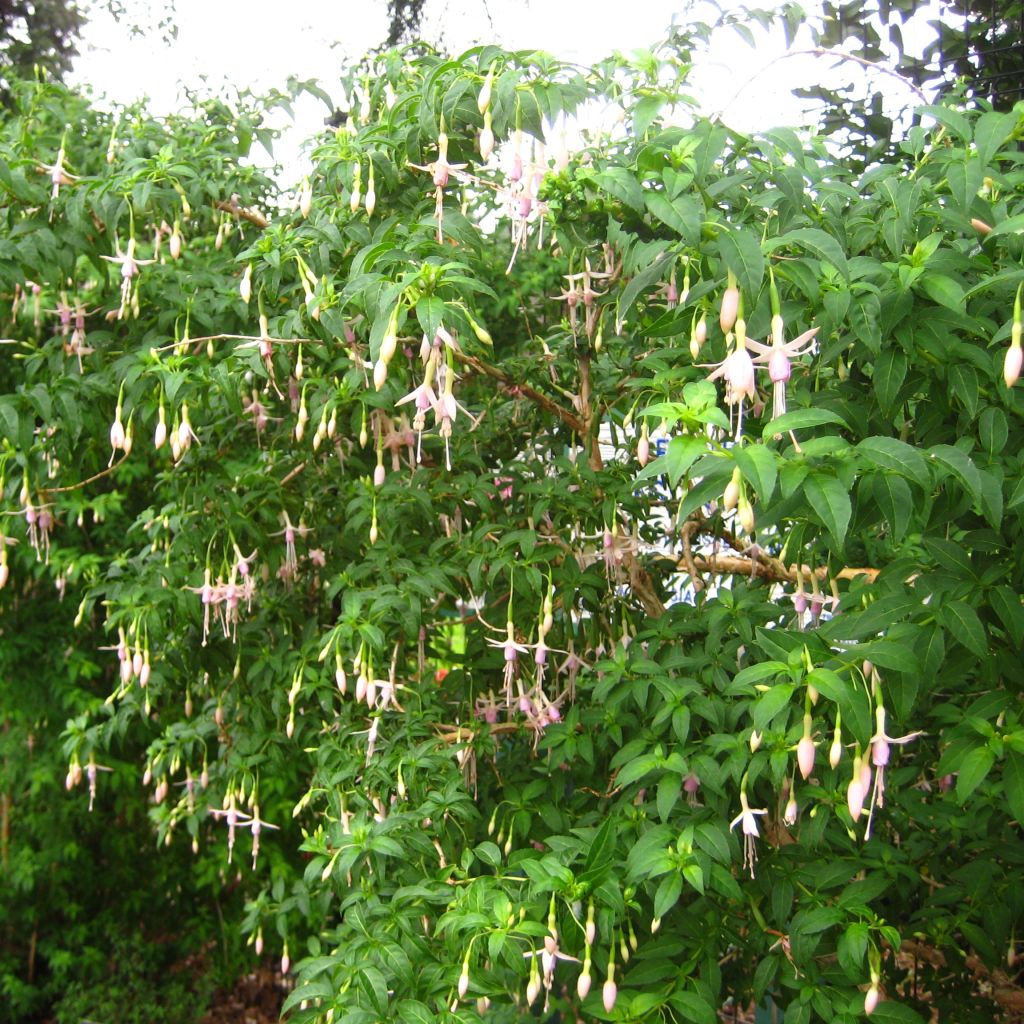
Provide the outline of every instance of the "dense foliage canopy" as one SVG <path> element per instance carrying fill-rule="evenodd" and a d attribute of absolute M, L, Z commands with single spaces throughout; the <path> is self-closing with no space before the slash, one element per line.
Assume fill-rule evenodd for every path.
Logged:
<path fill-rule="evenodd" d="M 348 120 L 316 143 L 314 172 L 290 198 L 244 159 L 267 129 L 259 106 L 213 102 L 160 122 L 135 109 L 110 117 L 52 86 L 24 87 L 0 134 L 0 408 L 2 745 L 8 764 L 4 858 L 28 849 L 18 818 L 43 782 L 29 764 L 37 738 L 62 731 L 68 795 L 114 832 L 134 826 L 118 810 L 142 782 L 157 844 L 142 866 L 194 849 L 194 875 L 249 895 L 246 911 L 227 922 L 297 976 L 287 1007 L 292 1021 L 505 1021 L 548 1007 L 564 1019 L 714 1022 L 719 1006 L 774 1000 L 789 1021 L 921 1020 L 924 1002 L 982 1021 L 1011 999 L 1020 924 L 1024 766 L 1020 657 L 1024 640 L 1020 373 L 1024 118 L 981 108 L 924 107 L 893 160 L 853 172 L 821 142 L 784 128 L 746 137 L 689 109 L 680 40 L 583 71 L 543 55 L 477 47 L 458 58 L 384 53 L 350 71 Z M 0 898 L 23 914 L 52 869 L 27 858 Z M 7 985 L 17 976 L 27 930 L 5 937 Z"/>

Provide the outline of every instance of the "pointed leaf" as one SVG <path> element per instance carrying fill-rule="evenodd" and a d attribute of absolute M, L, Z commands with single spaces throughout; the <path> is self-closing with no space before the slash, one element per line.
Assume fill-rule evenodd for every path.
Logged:
<path fill-rule="evenodd" d="M 755 490 L 762 503 L 769 501 L 774 491 L 777 478 L 776 453 L 762 444 L 733 446 L 730 451 L 744 478 Z"/>
<path fill-rule="evenodd" d="M 804 493 L 812 509 L 832 535 L 837 546 L 841 548 L 844 544 L 846 533 L 852 514 L 852 507 L 849 495 L 846 489 L 836 477 L 818 473 L 814 473 L 805 480 L 803 486 Z"/>
<path fill-rule="evenodd" d="M 748 307 L 752 307 L 754 300 L 758 293 L 764 274 L 765 262 L 757 237 L 749 231 L 723 227 L 718 239 L 720 253 L 725 267 L 734 273 L 746 299 Z"/>

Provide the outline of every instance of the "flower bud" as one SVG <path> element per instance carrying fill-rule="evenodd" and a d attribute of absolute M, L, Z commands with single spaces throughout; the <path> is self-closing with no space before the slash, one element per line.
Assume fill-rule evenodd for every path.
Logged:
<path fill-rule="evenodd" d="M 375 390 L 380 391 L 383 387 L 387 380 L 388 372 L 386 363 L 382 359 L 378 359 L 373 368 L 373 378 Z"/>
<path fill-rule="evenodd" d="M 723 333 L 728 333 L 733 327 L 737 319 L 740 295 L 737 287 L 733 284 L 724 291 L 720 308 L 720 325 Z"/>
<path fill-rule="evenodd" d="M 739 501 L 740 493 L 740 486 L 741 474 L 739 468 L 735 468 L 733 472 L 729 483 L 726 487 L 723 496 L 723 506 L 727 512 L 735 509 Z"/>
<path fill-rule="evenodd" d="M 462 971 L 459 978 L 457 990 L 460 999 L 464 998 L 467 993 L 469 985 L 469 966 L 468 962 L 463 962 Z"/>
<path fill-rule="evenodd" d="M 1024 352 L 1018 340 L 1018 344 L 1012 344 L 1006 351 L 1003 370 L 1004 380 L 1008 388 L 1012 388 L 1020 376 L 1024 359 Z"/>
<path fill-rule="evenodd" d="M 831 767 L 835 770 L 842 756 L 842 746 L 840 734 L 837 727 L 834 735 L 829 754 L 829 762 Z"/>
<path fill-rule="evenodd" d="M 751 753 L 755 753 L 761 746 L 763 738 L 762 734 L 759 731 L 755 730 L 751 734 L 749 740 L 749 746 Z"/>
<path fill-rule="evenodd" d="M 614 1007 L 617 999 L 617 986 L 613 979 L 610 978 L 604 982 L 602 993 L 603 1003 L 606 1012 L 610 1013 Z"/>
<path fill-rule="evenodd" d="M 879 1001 L 880 993 L 877 984 L 872 983 L 866 994 L 864 1004 L 864 1011 L 866 1015 L 870 1015 L 875 1009 Z"/>
<path fill-rule="evenodd" d="M 589 964 L 585 964 L 583 971 L 580 975 L 577 982 L 577 993 L 580 1000 L 585 999 L 589 993 L 592 982 L 592 976 L 589 968 Z"/>

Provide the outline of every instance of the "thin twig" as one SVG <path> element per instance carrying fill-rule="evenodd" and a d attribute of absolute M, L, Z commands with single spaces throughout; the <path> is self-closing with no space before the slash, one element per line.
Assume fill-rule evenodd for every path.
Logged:
<path fill-rule="evenodd" d="M 234 216 L 245 220 L 262 229 L 268 227 L 269 223 L 268 219 L 257 211 L 241 207 L 237 202 L 237 198 L 233 197 L 231 201 L 217 201 L 213 204 L 219 210 L 230 213 Z"/>
<path fill-rule="evenodd" d="M 561 420 L 575 432 L 583 436 L 585 432 L 583 422 L 579 417 L 529 385 L 517 382 L 501 370 L 465 353 L 455 352 L 456 359 L 478 372 L 499 381 L 508 387 L 515 390 Z"/>
<path fill-rule="evenodd" d="M 52 494 L 70 492 L 86 486 L 110 474 L 120 467 L 127 459 L 129 455 L 124 455 L 121 459 L 93 476 L 76 484 L 59 487 L 39 487 L 39 494 L 46 496 Z"/>
<path fill-rule="evenodd" d="M 281 481 L 280 486 L 285 486 L 302 472 L 305 468 L 307 464 L 306 462 L 302 462 L 291 470 Z"/>

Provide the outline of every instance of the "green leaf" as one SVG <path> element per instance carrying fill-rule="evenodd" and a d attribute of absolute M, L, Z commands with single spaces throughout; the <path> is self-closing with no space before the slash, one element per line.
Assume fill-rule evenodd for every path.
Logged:
<path fill-rule="evenodd" d="M 993 766 L 994 760 L 994 753 L 986 746 L 980 746 L 970 751 L 961 763 L 957 775 L 956 793 L 958 801 L 962 804 L 967 800 L 984 780 Z"/>
<path fill-rule="evenodd" d="M 634 303 L 641 293 L 663 277 L 670 264 L 670 258 L 663 254 L 644 269 L 634 276 L 624 288 L 618 304 L 617 321 L 617 330 L 621 328 L 622 323 L 628 315 Z"/>
<path fill-rule="evenodd" d="M 851 276 L 845 253 L 836 239 L 821 229 L 813 228 L 799 228 L 778 237 L 766 240 L 761 247 L 767 254 L 785 246 L 794 245 L 805 249 L 819 259 L 832 265 L 848 282 Z"/>
<path fill-rule="evenodd" d="M 988 645 L 983 625 L 974 608 L 962 601 L 954 600 L 946 603 L 938 611 L 938 615 L 943 624 L 953 637 L 971 652 L 981 658 L 987 657 Z"/>
<path fill-rule="evenodd" d="M 900 541 L 905 536 L 909 525 L 911 512 L 914 507 L 913 495 L 909 485 L 903 477 L 890 473 L 879 473 L 871 476 L 871 492 L 889 526 L 893 539 Z"/>
<path fill-rule="evenodd" d="M 958 448 L 948 445 L 935 445 L 928 450 L 929 458 L 953 475 L 976 502 L 981 498 L 981 480 L 977 468 L 969 456 Z"/>
<path fill-rule="evenodd" d="M 873 1024 L 880 1022 L 884 1024 L 926 1024 L 925 1020 L 915 1011 L 906 1005 L 886 998 L 877 1005 L 870 1018 Z"/>
<path fill-rule="evenodd" d="M 951 277 L 931 272 L 926 272 L 919 277 L 916 283 L 926 295 L 938 304 L 958 312 L 965 312 L 965 300 L 963 287 Z"/>
<path fill-rule="evenodd" d="M 895 412 L 900 393 L 907 371 L 907 358 L 903 351 L 891 346 L 881 353 L 875 363 L 873 374 L 873 387 L 883 413 L 887 416 L 892 416 Z"/>
<path fill-rule="evenodd" d="M 865 438 L 856 447 L 857 452 L 878 468 L 895 472 L 911 480 L 924 489 L 931 488 L 931 477 L 925 457 L 918 449 L 895 438 L 880 436 Z"/>
<path fill-rule="evenodd" d="M 831 534 L 838 548 L 842 549 L 852 513 L 852 507 L 849 495 L 846 489 L 836 477 L 820 473 L 813 473 L 803 482 L 803 491 L 812 509 Z"/>
<path fill-rule="evenodd" d="M 397 1018 L 405 1024 L 435 1024 L 438 1016 L 419 1000 L 406 999 L 399 1002 L 397 1008 Z"/>
<path fill-rule="evenodd" d="M 1020 827 L 1024 829 L 1024 756 L 1011 751 L 1006 751 L 1003 769 L 1003 781 L 1004 791 L 1010 812 Z"/>
<path fill-rule="evenodd" d="M 695 246 L 699 245 L 702 213 L 700 206 L 695 199 L 689 196 L 680 196 L 671 201 L 664 192 L 647 190 L 644 194 L 645 203 L 651 214 L 677 232 L 688 245 Z"/>
<path fill-rule="evenodd" d="M 972 136 L 971 124 L 967 117 L 959 111 L 950 107 L 935 105 L 924 105 L 917 108 L 917 112 L 922 116 L 929 116 L 945 127 L 962 142 L 968 142 Z"/>
<path fill-rule="evenodd" d="M 869 934 L 868 924 L 861 922 L 857 922 L 847 927 L 837 944 L 837 949 L 839 964 L 850 980 L 859 981 L 863 976 L 866 965 L 865 961 Z"/>
<path fill-rule="evenodd" d="M 676 990 L 669 998 L 669 1002 L 674 1010 L 676 1010 L 682 1020 L 693 1022 L 693 1024 L 718 1024 L 719 1018 L 714 1007 L 702 996 L 694 992 L 686 990 Z"/>
<path fill-rule="evenodd" d="M 708 445 L 705 438 L 686 435 L 672 438 L 669 442 L 664 456 L 666 469 L 671 485 L 675 487 L 697 459 L 708 451 Z"/>
<path fill-rule="evenodd" d="M 1004 143 L 1015 130 L 1017 123 L 1017 116 L 1013 113 L 1002 113 L 990 111 L 981 115 L 975 124 L 974 135 L 974 145 L 983 164 L 988 165 Z"/>
<path fill-rule="evenodd" d="M 751 715 L 754 729 L 762 732 L 771 720 L 789 704 L 795 689 L 795 685 L 790 683 L 781 683 L 773 686 L 764 693 L 754 704 Z"/>
<path fill-rule="evenodd" d="M 1020 647 L 1024 640 L 1024 607 L 1017 592 L 1008 586 L 1001 586 L 993 589 L 989 596 L 989 603 L 1008 632 L 1015 647 Z"/>
<path fill-rule="evenodd" d="M 718 239 L 720 253 L 726 268 L 734 273 L 747 301 L 747 305 L 752 306 L 760 288 L 764 276 L 765 262 L 757 237 L 752 233 L 743 229 L 723 227 Z"/>
<path fill-rule="evenodd" d="M 613 166 L 597 173 L 594 178 L 597 184 L 603 189 L 639 214 L 643 214 L 646 208 L 644 190 L 632 172 L 625 167 Z"/>
<path fill-rule="evenodd" d="M 741 471 L 743 477 L 755 490 L 761 502 L 765 503 L 769 501 L 774 491 L 777 478 L 776 453 L 763 445 L 755 444 L 751 445 L 736 445 L 729 450 Z"/>
<path fill-rule="evenodd" d="M 445 308 L 444 302 L 438 296 L 424 296 L 417 301 L 415 309 L 417 319 L 424 335 L 429 339 L 433 340 L 444 318 Z"/>
<path fill-rule="evenodd" d="M 816 408 L 794 409 L 766 423 L 762 431 L 762 438 L 797 430 L 829 424 L 847 425 L 844 419 L 838 414 L 827 409 Z"/>
<path fill-rule="evenodd" d="M 599 877 L 610 868 L 614 858 L 614 853 L 617 837 L 617 829 L 614 819 L 609 817 L 605 821 L 597 833 L 591 844 L 584 866 L 584 873 L 593 879 Z"/>
<path fill-rule="evenodd" d="M 655 895 L 653 903 L 653 913 L 655 918 L 661 918 L 676 904 L 682 891 L 682 876 L 677 872 L 671 872 L 662 878 Z"/>

